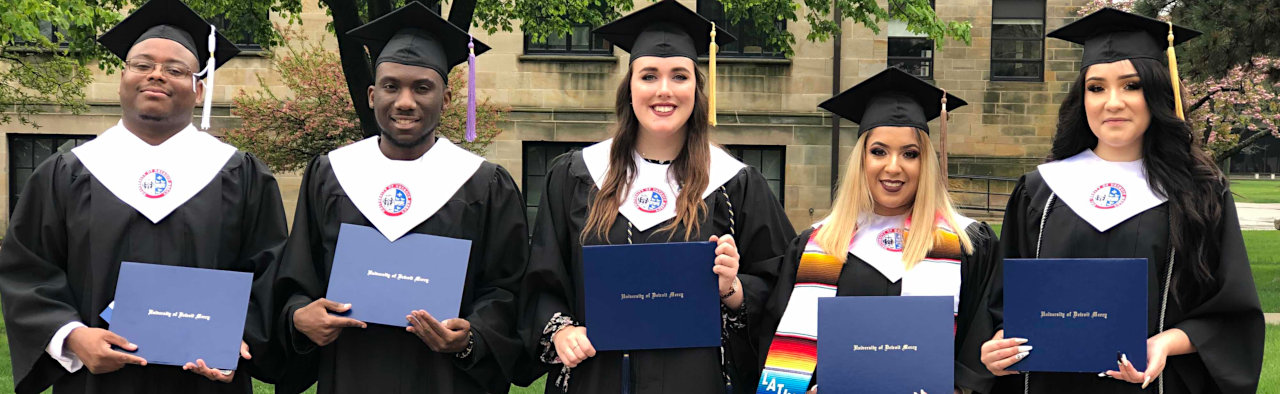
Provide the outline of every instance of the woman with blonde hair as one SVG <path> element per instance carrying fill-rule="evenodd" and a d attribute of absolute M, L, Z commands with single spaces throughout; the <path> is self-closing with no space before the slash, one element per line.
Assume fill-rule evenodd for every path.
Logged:
<path fill-rule="evenodd" d="M 852 151 L 830 215 L 793 239 L 785 255 L 778 286 L 769 303 L 766 326 L 777 326 L 759 384 L 761 393 L 771 384 L 817 389 L 812 372 L 816 366 L 817 298 L 835 296 L 952 296 L 956 327 L 955 390 L 987 391 L 992 378 L 979 360 L 979 348 L 992 329 L 986 299 L 995 264 L 999 262 L 996 237 L 989 226 L 958 214 L 949 198 L 943 173 L 929 135 L 928 121 L 942 114 L 943 97 L 953 109 L 966 102 L 898 69 L 890 68 L 821 104 L 826 109 L 859 124 L 859 136 Z"/>
<path fill-rule="evenodd" d="M 715 45 L 733 38 L 675 0 L 665 0 L 597 29 L 595 33 L 632 54 L 629 69 L 618 90 L 615 111 L 617 119 L 613 138 L 556 159 L 549 170 L 535 225 L 528 269 L 523 284 L 525 339 L 537 366 L 550 370 L 546 392 L 603 393 L 724 393 L 730 384 L 739 392 L 750 389 L 756 378 L 760 335 L 758 325 L 765 300 L 775 284 L 776 260 L 795 233 L 763 176 L 708 141 L 713 113 L 704 84 L 710 80 L 697 67 L 697 57 Z M 717 276 L 721 301 L 722 347 L 596 352 L 590 339 L 590 315 L 584 323 L 583 245 L 708 241 L 718 242 L 713 273 Z M 683 329 L 680 320 L 669 321 L 673 332 Z"/>

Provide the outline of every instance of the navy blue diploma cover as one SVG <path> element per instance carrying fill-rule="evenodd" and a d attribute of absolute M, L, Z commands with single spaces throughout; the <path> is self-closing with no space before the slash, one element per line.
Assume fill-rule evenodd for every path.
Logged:
<path fill-rule="evenodd" d="M 719 347 L 721 322 L 717 278 L 713 271 L 716 244 L 708 242 L 586 246 L 582 250 L 585 314 L 582 318 L 593 346 L 600 351 L 702 347 Z"/>
<path fill-rule="evenodd" d="M 343 223 L 340 228 L 325 298 L 341 303 L 349 303 L 353 306 L 345 316 L 370 323 L 404 327 L 410 325 L 405 317 L 414 310 L 425 310 L 439 321 L 458 317 L 469 260 L 471 241 L 424 234 L 409 233 L 392 242 L 372 227 Z"/>
<path fill-rule="evenodd" d="M 818 298 L 817 378 L 820 393 L 911 393 L 924 390 L 930 393 L 952 393 L 954 386 L 954 331 L 953 296 L 848 296 Z"/>
<path fill-rule="evenodd" d="M 1019 371 L 1084 372 L 1095 373 L 1117 369 L 1117 353 L 1123 353 L 1138 371 L 1145 371 L 1148 309 L 1147 258 L 1132 259 L 1004 259 L 1004 337 L 1026 338 L 1033 349 L 1026 358 L 1012 365 L 1009 369 Z"/>
<path fill-rule="evenodd" d="M 135 354 L 154 364 L 179 366 L 202 359 L 212 368 L 233 370 L 237 368 L 252 282 L 252 273 L 129 262 L 123 262 L 120 267 L 109 329 L 139 347 Z"/>

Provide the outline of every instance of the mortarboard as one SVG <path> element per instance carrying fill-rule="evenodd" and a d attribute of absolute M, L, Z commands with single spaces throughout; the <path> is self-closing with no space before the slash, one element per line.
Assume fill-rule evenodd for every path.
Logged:
<path fill-rule="evenodd" d="M 98 42 L 122 60 L 126 60 L 127 54 L 134 45 L 150 38 L 162 38 L 177 42 L 195 55 L 199 64 L 205 64 L 204 68 L 192 76 L 195 78 L 204 78 L 206 85 L 201 127 L 207 130 L 210 125 L 214 75 L 214 70 L 236 56 L 240 51 L 237 46 L 221 34 L 217 32 L 216 28 L 179 0 L 151 0 L 135 10 L 121 22 L 98 38 Z"/>
<path fill-rule="evenodd" d="M 883 126 L 913 127 L 929 132 L 928 121 L 939 117 L 945 110 L 941 101 L 945 94 L 947 104 L 953 109 L 968 105 L 965 101 L 934 86 L 928 82 L 894 67 L 890 67 L 831 98 L 821 103 L 820 107 L 859 124 L 859 135 L 873 128 Z"/>

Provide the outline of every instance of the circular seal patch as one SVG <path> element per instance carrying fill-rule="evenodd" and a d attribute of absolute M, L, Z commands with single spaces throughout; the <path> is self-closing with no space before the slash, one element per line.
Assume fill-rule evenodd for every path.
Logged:
<path fill-rule="evenodd" d="M 401 215 L 407 211 L 411 205 L 412 199 L 411 195 L 407 187 L 398 183 L 387 186 L 379 196 L 380 203 L 380 207 L 384 213 L 389 216 L 397 216 Z"/>
<path fill-rule="evenodd" d="M 667 197 L 663 191 L 655 188 L 645 188 L 638 192 L 634 196 L 634 202 L 639 210 L 648 213 L 655 213 L 662 210 L 667 204 Z"/>
<path fill-rule="evenodd" d="M 1100 209 L 1109 209 L 1114 208 L 1120 205 L 1126 200 L 1127 194 L 1124 188 L 1120 185 L 1116 183 L 1108 183 L 1100 186 L 1091 193 L 1091 201 L 1094 206 Z"/>
<path fill-rule="evenodd" d="M 152 169 L 143 174 L 139 181 L 139 189 L 146 197 L 155 199 L 163 197 L 169 193 L 172 189 L 172 178 L 165 171 L 157 169 Z"/>
<path fill-rule="evenodd" d="M 896 228 L 892 228 L 881 231 L 877 237 L 878 244 L 884 249 L 893 252 L 902 252 L 904 248 L 904 241 L 902 232 Z"/>

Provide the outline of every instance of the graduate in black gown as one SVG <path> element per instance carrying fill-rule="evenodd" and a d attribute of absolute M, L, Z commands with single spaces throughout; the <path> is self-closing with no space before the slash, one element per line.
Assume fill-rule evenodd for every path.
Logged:
<path fill-rule="evenodd" d="M 1256 390 L 1261 366 L 1265 328 L 1231 192 L 1224 176 L 1203 151 L 1198 138 L 1182 119 L 1177 90 L 1170 84 L 1178 78 L 1161 62 L 1166 48 L 1195 37 L 1199 33 L 1159 21 L 1106 8 L 1049 34 L 1053 37 L 1084 44 L 1083 68 L 1060 109 L 1058 129 L 1048 162 L 1019 179 L 1008 204 L 1001 237 L 1006 258 L 1146 258 L 1148 263 L 1146 287 L 1148 304 L 1147 371 L 1136 371 L 1126 354 L 1115 370 L 1092 373 L 1035 373 L 1016 375 L 1017 362 L 1028 354 L 1015 346 L 1035 346 L 1021 338 L 1004 339 L 1002 329 L 983 348 L 983 361 L 998 378 L 996 392 L 1067 393 L 1251 393 Z M 998 328 L 1002 325 L 1002 290 L 993 295 L 992 313 Z"/>
<path fill-rule="evenodd" d="M 85 145 L 49 158 L 34 171 L 15 207 L 0 253 L 0 293 L 8 335 L 16 392 L 37 394 L 52 385 L 54 393 L 251 393 L 251 375 L 272 380 L 251 362 L 242 359 L 234 373 L 212 370 L 196 359 L 184 367 L 146 364 L 144 359 L 111 349 L 111 345 L 133 350 L 135 346 L 112 332 L 100 314 L 114 298 L 120 263 L 125 261 L 248 272 L 255 274 L 240 356 L 267 358 L 270 305 L 266 288 L 286 236 L 285 218 L 276 180 L 260 161 L 191 126 L 193 108 L 209 87 L 201 80 L 239 51 L 219 33 L 214 47 L 209 47 L 210 25 L 177 0 L 154 0 L 141 7 L 98 40 L 125 62 L 119 89 L 122 121 Z"/>
<path fill-rule="evenodd" d="M 839 296 L 952 296 L 955 316 L 955 390 L 988 391 L 993 378 L 979 360 L 979 349 L 992 330 L 987 297 L 999 260 L 998 241 L 989 225 L 959 215 L 950 201 L 935 149 L 930 142 L 928 121 L 945 114 L 942 100 L 953 110 L 967 103 L 897 68 L 889 68 L 819 105 L 859 125 L 859 136 L 829 215 L 789 243 L 778 285 L 767 306 L 767 324 L 788 335 L 773 336 L 757 393 L 778 393 L 779 383 L 797 393 L 796 387 L 809 387 L 811 392 L 818 392 L 816 374 L 817 298 Z M 853 388 L 825 387 L 821 390 L 847 392 Z M 806 284 L 803 291 L 793 289 L 798 282 Z M 912 226 L 923 221 L 927 226 Z"/>
<path fill-rule="evenodd" d="M 712 24 L 675 1 L 665 0 L 595 30 L 610 42 L 631 53 L 630 68 L 619 89 L 616 110 L 619 119 L 613 138 L 556 159 L 552 164 L 536 221 L 528 270 L 522 289 L 525 338 L 532 354 L 549 373 L 546 392 L 620 393 L 626 385 L 634 393 L 724 393 L 731 383 L 736 392 L 750 392 L 756 379 L 760 312 L 775 282 L 776 260 L 795 232 L 762 175 L 709 142 L 710 118 L 704 76 L 694 60 L 710 46 Z M 715 268 L 722 300 L 722 347 L 596 352 L 590 342 L 590 316 L 583 316 L 582 245 L 659 243 L 710 240 L 717 242 Z M 721 30 L 716 37 L 722 45 L 731 37 Z M 671 330 L 681 330 L 680 321 L 670 321 Z"/>
<path fill-rule="evenodd" d="M 376 62 L 375 85 L 370 87 L 370 101 L 382 133 L 315 158 L 306 169 L 296 210 L 295 219 L 274 289 L 279 304 L 278 331 L 294 362 L 277 392 L 299 392 L 318 379 L 319 393 L 507 393 L 509 378 L 522 349 L 516 330 L 516 291 L 526 263 L 528 232 L 521 195 L 507 170 L 457 146 L 437 134 L 440 118 L 452 92 L 446 82 L 449 69 L 468 59 L 468 35 L 415 1 L 349 33 L 383 49 Z M 374 227 L 392 241 L 407 233 L 426 234 L 472 241 L 468 264 L 458 318 L 438 321 L 425 310 L 405 311 L 407 328 L 366 323 L 328 313 L 356 310 L 364 306 L 325 298 L 340 228 L 343 223 Z M 431 255 L 405 264 L 434 264 Z M 478 41 L 474 43 L 477 54 L 489 49 Z"/>

